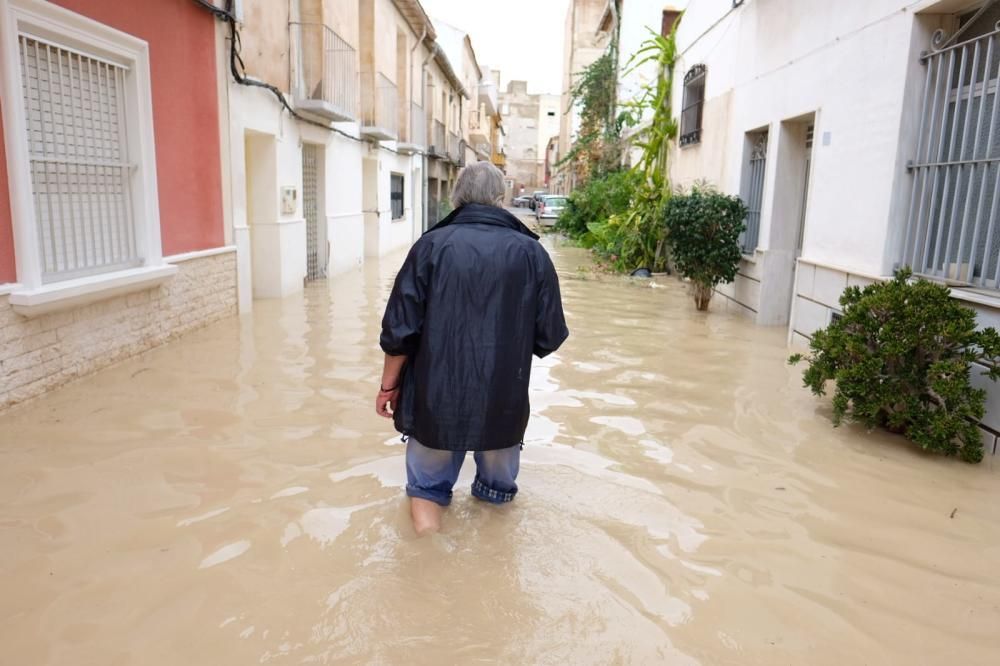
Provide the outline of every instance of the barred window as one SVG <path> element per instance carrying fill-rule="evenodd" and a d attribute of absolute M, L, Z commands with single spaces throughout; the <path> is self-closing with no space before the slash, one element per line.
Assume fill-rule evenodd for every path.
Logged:
<path fill-rule="evenodd" d="M 744 254 L 753 255 L 758 245 L 760 228 L 761 213 L 763 204 L 768 145 L 768 131 L 759 131 L 746 134 L 746 141 L 748 149 L 744 169 L 741 197 L 747 206 L 746 228 L 740 239 L 741 248 Z"/>
<path fill-rule="evenodd" d="M 42 282 L 52 282 L 136 266 L 142 263 L 138 249 L 132 197 L 132 173 L 127 128 L 126 82 L 130 72 L 126 66 L 21 33 L 18 40 L 23 97 Z"/>
<path fill-rule="evenodd" d="M 393 221 L 404 217 L 404 175 L 393 173 L 391 176 L 391 187 L 390 191 L 391 213 Z"/>
<path fill-rule="evenodd" d="M 705 93 L 706 67 L 700 64 L 692 67 L 685 76 L 681 118 L 681 127 L 680 146 L 686 146 L 700 143 L 701 139 L 703 112 Z"/>
<path fill-rule="evenodd" d="M 919 57 L 925 76 L 919 101 L 921 118 L 913 158 L 909 166 L 912 179 L 906 231 L 903 241 L 902 261 L 917 273 L 960 285 L 1000 290 L 1000 104 L 996 101 L 1000 73 L 1000 6 L 989 3 L 958 18 L 957 29 L 948 40 L 943 30 L 935 34 L 930 50 Z"/>

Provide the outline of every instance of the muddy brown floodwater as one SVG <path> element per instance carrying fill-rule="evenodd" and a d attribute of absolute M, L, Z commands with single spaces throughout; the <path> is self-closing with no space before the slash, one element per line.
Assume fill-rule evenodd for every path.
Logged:
<path fill-rule="evenodd" d="M 468 497 L 469 463 L 440 536 L 418 541 L 409 527 L 404 494 L 403 447 L 387 423 L 372 413 L 381 360 L 377 344 L 380 314 L 400 256 L 307 288 L 303 296 L 255 304 L 253 316 L 222 322 L 0 416 L 0 664 L 15 666 L 321 664 L 928 664 L 1000 664 L 1000 469 L 991 458 L 979 466 L 923 455 L 890 436 L 830 426 L 828 405 L 800 387 L 799 372 L 785 366 L 784 334 L 725 314 L 718 302 L 707 316 L 695 312 L 680 283 L 660 280 L 658 287 L 578 271 L 588 260 L 580 250 L 555 246 L 572 338 L 559 353 L 537 364 L 532 377 L 533 414 L 523 458 L 520 495 L 512 505 L 494 509 Z"/>

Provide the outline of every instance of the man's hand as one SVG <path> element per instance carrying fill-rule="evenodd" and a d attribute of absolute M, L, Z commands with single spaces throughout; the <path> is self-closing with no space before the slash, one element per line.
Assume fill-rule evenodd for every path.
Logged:
<path fill-rule="evenodd" d="M 376 399 L 376 412 L 382 417 L 392 419 L 393 413 L 398 407 L 398 399 L 400 391 L 397 387 L 396 389 L 389 391 L 384 391 L 380 390 Z"/>

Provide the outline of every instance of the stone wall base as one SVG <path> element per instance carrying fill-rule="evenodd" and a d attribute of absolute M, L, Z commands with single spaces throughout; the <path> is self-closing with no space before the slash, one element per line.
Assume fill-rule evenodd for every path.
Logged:
<path fill-rule="evenodd" d="M 14 313 L 7 296 L 0 296 L 0 410 L 39 396 L 59 386 L 162 344 L 186 332 L 235 314 L 237 310 L 236 272 L 236 252 L 224 252 L 180 261 L 177 275 L 159 287 L 29 319 Z"/>

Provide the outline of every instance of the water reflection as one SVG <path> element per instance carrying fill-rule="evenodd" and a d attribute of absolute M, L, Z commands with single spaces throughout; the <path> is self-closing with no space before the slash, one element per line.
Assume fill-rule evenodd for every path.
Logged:
<path fill-rule="evenodd" d="M 20 664 L 437 663 L 704 664 L 987 663 L 1000 647 L 1000 587 L 993 573 L 1000 554 L 1000 481 L 991 461 L 975 469 L 923 456 L 883 435 L 830 427 L 825 407 L 802 390 L 796 373 L 785 366 L 782 332 L 758 328 L 719 312 L 695 314 L 682 285 L 666 280 L 660 288 L 576 271 L 586 259 L 577 249 L 554 247 L 573 335 L 563 351 L 535 364 L 531 384 L 532 418 L 525 439 L 520 496 L 510 507 L 487 507 L 468 497 L 473 465 L 464 468 L 442 535 L 416 540 L 407 518 L 403 447 L 386 422 L 370 413 L 379 371 L 378 322 L 397 258 L 308 287 L 301 297 L 257 304 L 254 316 L 223 322 L 0 416 L 0 661 Z"/>

